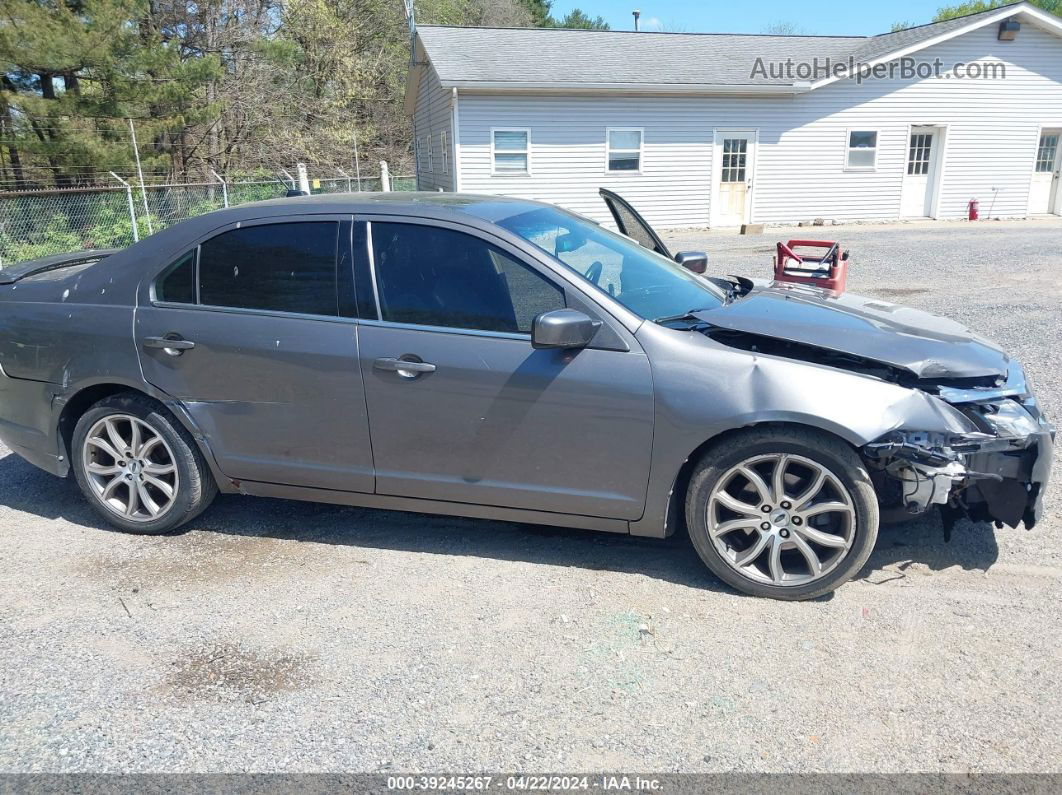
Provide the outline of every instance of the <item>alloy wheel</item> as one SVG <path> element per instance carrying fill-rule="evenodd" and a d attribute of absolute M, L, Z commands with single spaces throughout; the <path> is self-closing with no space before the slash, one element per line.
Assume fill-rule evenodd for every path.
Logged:
<path fill-rule="evenodd" d="M 826 467 L 806 457 L 790 454 L 771 454 L 751 457 L 727 470 L 713 488 L 706 506 L 708 535 L 725 562 L 741 575 L 757 582 L 784 587 L 804 585 L 827 576 L 850 552 L 856 533 L 856 514 L 853 499 L 839 478 Z"/>
<path fill-rule="evenodd" d="M 169 445 L 156 430 L 139 418 L 125 414 L 113 414 L 99 420 L 91 427 L 84 441 L 82 452 L 85 475 L 93 494 L 108 510 L 125 519 L 140 522 L 157 520 L 172 507 L 179 488 L 179 478 L 175 457 Z"/>

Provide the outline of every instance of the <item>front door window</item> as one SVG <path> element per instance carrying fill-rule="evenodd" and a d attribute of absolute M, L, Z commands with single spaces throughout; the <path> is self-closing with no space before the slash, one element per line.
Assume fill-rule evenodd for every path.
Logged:
<path fill-rule="evenodd" d="M 371 237 L 381 315 L 383 321 L 440 327 L 524 334 L 530 334 L 533 318 L 538 314 L 565 307 L 564 293 L 561 289 L 496 247 L 479 238 L 447 228 L 404 223 L 373 223 Z"/>

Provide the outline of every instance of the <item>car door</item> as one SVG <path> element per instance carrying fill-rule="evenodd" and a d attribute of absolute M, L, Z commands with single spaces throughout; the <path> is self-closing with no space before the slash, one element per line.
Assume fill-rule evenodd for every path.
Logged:
<path fill-rule="evenodd" d="M 561 280 L 530 262 L 500 239 L 457 225 L 417 219 L 364 218 L 365 247 L 354 246 L 372 277 L 357 279 L 358 285 L 372 284 L 373 290 L 363 314 L 358 336 L 379 494 L 634 520 L 643 513 L 653 431 L 653 391 L 648 361 L 630 334 L 623 340 L 611 325 L 598 335 L 606 343 L 579 350 L 535 350 L 530 343 L 531 322 L 538 313 L 565 307 L 572 299 Z M 365 316 L 378 311 L 376 321 Z"/>
<path fill-rule="evenodd" d="M 644 247 L 663 255 L 669 259 L 673 259 L 671 252 L 656 233 L 630 203 L 617 194 L 607 189 L 601 188 L 599 194 L 606 204 L 620 232 L 634 240 Z"/>
<path fill-rule="evenodd" d="M 351 279 L 351 217 L 315 216 L 295 221 L 242 222 L 194 245 L 156 280 L 135 315 L 135 332 L 145 379 L 184 404 L 205 435 L 222 472 L 234 479 L 372 493 L 374 483 L 361 373 L 358 365 L 355 319 L 341 316 L 341 282 Z"/>

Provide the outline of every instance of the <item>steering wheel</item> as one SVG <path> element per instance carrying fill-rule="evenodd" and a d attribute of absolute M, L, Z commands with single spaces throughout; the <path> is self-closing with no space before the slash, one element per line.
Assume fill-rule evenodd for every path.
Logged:
<path fill-rule="evenodd" d="M 585 272 L 585 277 L 594 284 L 598 286 L 603 270 L 603 264 L 599 261 L 594 261 Z"/>

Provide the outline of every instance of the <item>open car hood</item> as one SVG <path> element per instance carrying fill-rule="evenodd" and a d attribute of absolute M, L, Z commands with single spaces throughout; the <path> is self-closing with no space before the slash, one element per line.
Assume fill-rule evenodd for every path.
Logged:
<path fill-rule="evenodd" d="M 695 313 L 696 317 L 715 328 L 737 333 L 720 335 L 723 342 L 738 340 L 742 348 L 772 353 L 771 345 L 757 346 L 756 339 L 778 340 L 880 363 L 902 370 L 919 380 L 980 379 L 1005 379 L 1010 359 L 999 347 L 956 322 L 918 310 L 848 293 L 840 294 L 812 287 L 758 283 L 746 295 L 720 307 Z"/>

